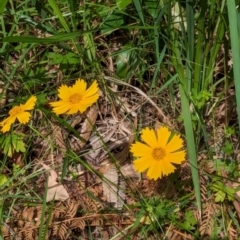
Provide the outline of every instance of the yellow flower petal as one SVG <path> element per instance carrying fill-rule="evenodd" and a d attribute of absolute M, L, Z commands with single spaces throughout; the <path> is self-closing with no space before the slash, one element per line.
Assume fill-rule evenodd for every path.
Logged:
<path fill-rule="evenodd" d="M 31 116 L 29 112 L 21 112 L 23 113 L 19 113 L 17 116 L 18 121 L 23 124 L 25 124 L 29 122 Z"/>
<path fill-rule="evenodd" d="M 9 116 L 9 117 L 4 120 L 0 123 L 1 126 L 7 125 L 11 125 L 15 122 L 16 118 L 16 117 Z"/>
<path fill-rule="evenodd" d="M 137 143 L 132 144 L 130 150 L 134 155 L 134 156 L 139 157 L 151 155 L 152 149 L 152 148 L 145 144 L 139 142 L 135 142 Z"/>
<path fill-rule="evenodd" d="M 0 126 L 2 126 L 6 124 L 9 120 L 9 117 L 0 122 Z"/>
<path fill-rule="evenodd" d="M 50 106 L 55 107 L 59 107 L 63 105 L 69 105 L 67 104 L 69 103 L 64 100 L 59 100 L 61 101 L 51 102 L 49 104 Z"/>
<path fill-rule="evenodd" d="M 70 91 L 68 86 L 64 85 L 62 85 L 58 90 L 58 97 L 61 99 L 67 99 L 68 97 L 71 93 L 71 91 Z"/>
<path fill-rule="evenodd" d="M 177 164 L 181 164 L 184 160 L 186 155 L 186 151 L 177 151 L 179 152 L 171 153 L 169 155 L 170 160 L 171 158 L 170 162 Z"/>
<path fill-rule="evenodd" d="M 93 95 L 97 94 L 98 97 L 98 85 L 96 81 L 96 79 L 92 84 L 85 92 L 83 96 L 85 97 L 83 98 L 87 97 L 91 97 Z"/>
<path fill-rule="evenodd" d="M 147 144 L 151 147 L 154 148 L 157 146 L 157 140 L 156 135 L 153 129 L 145 128 L 147 129 L 143 129 L 142 132 L 141 139 Z"/>
<path fill-rule="evenodd" d="M 75 84 L 74 84 L 72 88 L 73 88 L 73 91 L 78 93 L 82 95 L 85 94 L 85 93 L 87 86 L 86 82 L 82 79 L 78 79 Z"/>
<path fill-rule="evenodd" d="M 82 104 L 92 104 L 92 102 L 96 102 L 99 97 L 99 96 L 100 95 L 97 94 L 87 97 L 84 96 L 82 99 Z"/>
<path fill-rule="evenodd" d="M 147 163 L 145 158 L 140 158 L 138 159 L 134 161 L 133 160 L 133 165 L 136 171 L 141 172 L 142 172 L 148 169 L 151 165 L 151 163 L 150 165 L 148 161 Z"/>
<path fill-rule="evenodd" d="M 68 114 L 74 114 L 78 112 L 84 112 L 87 108 L 89 106 L 81 105 L 82 106 L 76 105 L 72 105 L 72 106 L 67 113 Z"/>
<path fill-rule="evenodd" d="M 169 143 L 169 138 L 172 132 L 165 127 L 160 127 L 157 131 L 156 136 L 154 130 L 151 130 L 148 128 L 142 130 L 142 139 L 145 143 L 145 144 L 138 142 L 131 145 L 130 152 L 132 152 L 134 157 L 138 158 L 132 162 L 136 171 L 141 172 L 147 170 L 147 176 L 151 179 L 155 180 L 164 176 L 166 176 L 175 171 L 176 167 L 171 163 L 177 164 L 181 164 L 185 159 L 186 152 L 184 150 L 180 151 L 175 151 L 183 147 L 183 141 L 178 134 L 174 136 Z"/>
<path fill-rule="evenodd" d="M 53 102 L 49 104 L 54 107 L 53 110 L 53 112 L 57 114 L 57 115 L 65 113 L 68 111 L 69 111 L 70 108 L 68 102 L 64 101 L 60 101 L 56 102 Z"/>
<path fill-rule="evenodd" d="M 158 145 L 159 146 L 165 147 L 166 146 L 168 141 L 171 134 L 171 133 L 167 127 L 161 127 L 157 129 L 157 133 Z"/>
<path fill-rule="evenodd" d="M 10 130 L 11 124 L 6 124 L 2 127 L 1 131 L 4 133 L 8 132 Z"/>
<path fill-rule="evenodd" d="M 178 150 L 182 148 L 183 146 L 183 141 L 180 137 L 180 135 L 174 135 L 173 137 L 167 145 L 166 148 L 168 151 L 169 152 L 173 152 Z"/>
<path fill-rule="evenodd" d="M 165 176 L 169 175 L 169 174 L 174 172 L 176 168 L 177 167 L 173 167 L 175 166 L 168 161 L 166 161 L 162 162 L 163 169 L 162 167 L 163 176 Z"/>
<path fill-rule="evenodd" d="M 24 105 L 22 105 L 24 111 L 31 110 L 33 109 L 35 105 L 37 100 L 36 96 L 31 96 L 28 100 Z"/>
<path fill-rule="evenodd" d="M 147 172 L 147 175 L 149 179 L 152 179 L 157 180 L 158 178 L 162 178 L 163 174 L 163 167 L 161 163 L 162 162 L 153 162 L 155 163 L 151 165 Z"/>

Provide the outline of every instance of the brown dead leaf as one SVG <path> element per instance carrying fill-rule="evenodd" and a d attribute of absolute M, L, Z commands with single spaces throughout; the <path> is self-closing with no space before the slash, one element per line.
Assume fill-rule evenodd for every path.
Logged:
<path fill-rule="evenodd" d="M 47 202 L 54 200 L 58 200 L 63 201 L 67 200 L 69 198 L 69 194 L 68 193 L 62 184 L 61 184 L 56 181 L 57 179 L 57 173 L 48 166 L 42 163 L 43 168 L 47 170 L 49 172 L 48 179 L 48 187 L 46 201 Z"/>
<path fill-rule="evenodd" d="M 89 161 L 93 162 L 96 166 L 97 165 L 100 163 L 98 162 L 100 158 L 103 158 L 103 155 L 100 156 L 100 152 L 104 150 L 104 145 L 108 142 L 115 132 L 116 130 L 114 129 L 109 131 L 108 131 L 102 134 L 98 134 L 101 136 L 97 136 L 95 135 L 90 139 L 91 151 L 88 152 L 85 156 L 85 158 Z"/>
<path fill-rule="evenodd" d="M 131 164 L 127 164 L 121 167 L 120 170 L 122 174 L 126 177 L 133 178 L 138 178 L 139 176 L 139 175 L 135 170 L 132 163 Z"/>
<path fill-rule="evenodd" d="M 114 207 L 120 209 L 123 207 L 124 202 L 126 194 L 125 193 L 126 183 L 121 179 L 119 174 L 115 166 L 113 165 L 109 165 L 108 169 L 105 170 L 107 171 L 103 174 L 105 179 L 103 181 L 103 194 L 106 198 L 109 203 Z"/>
<path fill-rule="evenodd" d="M 124 163 L 127 159 L 129 155 L 129 153 L 130 147 L 134 140 L 134 136 L 131 130 L 130 132 L 130 136 L 129 134 L 128 142 L 121 151 L 115 154 L 114 155 L 114 156 L 118 161 L 120 165 L 124 164 Z"/>
<path fill-rule="evenodd" d="M 23 154 L 21 153 L 17 153 L 15 152 L 12 157 L 14 163 L 20 166 L 20 167 L 24 167 L 25 165 L 24 161 L 23 160 Z"/>
<path fill-rule="evenodd" d="M 127 86 L 133 89 L 140 95 L 145 98 L 145 100 L 152 104 L 156 109 L 158 114 L 162 119 L 163 122 L 166 123 L 170 124 L 169 121 L 168 117 L 165 115 L 162 109 L 158 107 L 156 103 L 146 94 L 140 89 L 129 84 L 121 81 L 117 79 L 112 77 L 105 76 L 103 77 L 107 80 L 113 81 L 111 82 L 121 83 L 119 84 Z"/>
<path fill-rule="evenodd" d="M 0 85 L 0 92 L 1 96 L 0 103 L 0 107 L 3 108 L 6 106 L 6 90 L 4 89 L 4 85 L 5 85 L 1 80 Z"/>
<path fill-rule="evenodd" d="M 238 191 L 237 190 L 236 195 L 237 200 L 235 200 L 234 199 L 233 204 L 237 212 L 239 218 L 240 220 L 240 191 Z M 239 186 L 240 182 L 240 178 L 239 177 L 238 182 L 235 182 L 231 184 L 233 188 L 237 188 Z"/>
<path fill-rule="evenodd" d="M 97 107 L 95 106 L 93 106 L 89 111 L 87 114 L 86 118 L 82 125 L 80 129 L 77 130 L 84 141 L 83 141 L 80 139 L 74 138 L 74 141 L 70 141 L 70 145 L 73 150 L 78 152 L 79 151 L 86 145 L 86 143 L 89 139 L 92 129 L 95 124 L 98 114 Z M 74 122 L 75 124 L 77 123 L 75 122 Z"/>
<path fill-rule="evenodd" d="M 54 136 L 53 134 L 54 138 L 55 136 L 55 141 L 56 145 L 60 148 L 60 150 L 63 154 L 64 155 L 66 151 L 66 145 L 64 141 L 64 139 L 62 133 L 61 127 L 57 125 L 55 125 L 53 131 Z"/>

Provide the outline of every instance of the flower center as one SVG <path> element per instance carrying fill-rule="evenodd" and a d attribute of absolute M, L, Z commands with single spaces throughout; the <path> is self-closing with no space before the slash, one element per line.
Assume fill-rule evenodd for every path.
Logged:
<path fill-rule="evenodd" d="M 71 103 L 72 104 L 76 104 L 80 102 L 82 98 L 82 96 L 80 94 L 76 93 L 72 95 L 69 97 L 70 104 Z"/>
<path fill-rule="evenodd" d="M 156 160 L 160 160 L 164 159 L 165 155 L 166 155 L 166 151 L 162 148 L 155 148 L 152 153 L 153 158 Z"/>
<path fill-rule="evenodd" d="M 23 111 L 21 107 L 22 106 L 16 106 L 12 108 L 9 113 L 11 117 L 12 116 L 15 116 L 22 112 L 23 112 Z"/>

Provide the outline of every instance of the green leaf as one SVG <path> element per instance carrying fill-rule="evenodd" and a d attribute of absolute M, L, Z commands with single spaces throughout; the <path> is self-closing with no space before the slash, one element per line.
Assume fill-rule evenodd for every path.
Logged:
<path fill-rule="evenodd" d="M 26 150 L 25 145 L 23 141 L 24 135 L 22 134 L 18 134 L 12 133 L 8 135 L 4 135 L 4 141 L 1 140 L 0 147 L 3 148 L 3 152 L 8 156 L 10 157 L 12 156 L 14 152 L 25 152 Z"/>
<path fill-rule="evenodd" d="M 1 0 L 0 3 L 0 15 L 4 10 L 5 8 L 8 1 L 9 0 Z"/>
<path fill-rule="evenodd" d="M 123 16 L 119 14 L 114 14 L 114 13 L 109 16 L 108 16 L 103 20 L 104 22 L 102 26 L 102 28 L 101 33 L 104 34 L 108 33 L 109 34 L 116 29 L 122 26 L 123 22 L 124 24 Z"/>
<path fill-rule="evenodd" d="M 225 153 L 229 155 L 233 153 L 234 151 L 233 150 L 233 146 L 231 142 L 227 141 L 226 140 L 225 144 L 222 149 L 224 153 Z"/>
<path fill-rule="evenodd" d="M 133 0 L 116 0 L 117 6 L 119 10 L 122 10 L 126 8 L 132 1 Z"/>
<path fill-rule="evenodd" d="M 59 2 L 58 4 L 55 0 L 48 0 L 48 1 L 50 5 L 54 11 L 56 15 L 59 19 L 59 20 L 64 28 L 66 32 L 70 32 L 70 29 L 67 23 L 60 10 L 58 6 L 59 6 Z"/>
<path fill-rule="evenodd" d="M 236 161 L 227 159 L 216 159 L 213 161 L 214 167 L 214 169 L 218 172 L 223 170 L 227 172 L 234 173 L 232 172 L 236 171 L 237 167 Z"/>
<path fill-rule="evenodd" d="M 47 54 L 47 56 L 50 60 L 51 58 L 51 62 L 53 65 L 58 64 L 78 64 L 80 62 L 79 57 L 79 56 L 73 53 L 69 52 L 68 53 L 64 55 L 59 53 L 58 53 L 51 52 Z"/>
<path fill-rule="evenodd" d="M 117 69 L 117 75 L 121 78 L 126 78 L 130 70 L 130 66 L 133 66 L 134 64 L 134 60 L 137 59 L 136 56 L 137 55 L 135 49 L 130 45 L 125 45 L 118 53 L 116 61 Z"/>
<path fill-rule="evenodd" d="M 226 186 L 225 188 L 227 195 L 228 200 L 230 201 L 234 201 L 235 199 L 236 189 L 234 189 L 231 187 Z"/>
<path fill-rule="evenodd" d="M 159 215 L 161 217 L 165 217 L 167 212 L 166 209 L 165 203 L 162 203 L 158 204 L 158 205 L 156 209 L 157 211 L 157 215 Z"/>
<path fill-rule="evenodd" d="M 39 38 L 35 36 L 10 36 L 3 38 L 3 42 L 15 42 L 20 43 L 18 42 L 27 43 L 39 43 L 46 44 L 50 43 L 67 41 L 72 39 L 81 35 L 87 34 L 88 33 L 93 31 L 91 30 L 87 30 L 83 32 L 76 31 L 78 32 L 74 32 L 63 34 L 59 34 L 49 37 L 43 38 Z"/>
<path fill-rule="evenodd" d="M 226 194 L 226 193 L 222 191 L 219 191 L 214 194 L 215 196 L 215 202 L 223 202 L 225 200 Z"/>
<path fill-rule="evenodd" d="M 190 223 L 192 224 L 190 225 L 194 225 L 197 224 L 197 220 L 196 219 L 193 211 L 191 210 L 189 211 L 187 211 L 185 215 L 185 219 Z"/>
<path fill-rule="evenodd" d="M 236 1 L 230 0 L 227 1 L 227 6 L 229 23 L 230 37 L 232 53 L 233 71 L 233 78 L 235 85 L 234 84 L 235 89 L 235 93 L 237 105 L 237 109 L 238 115 L 240 112 L 240 80 L 239 82 L 240 76 L 240 71 L 239 64 L 240 60 L 239 33 L 239 23 L 237 17 L 237 11 L 238 13 L 237 5 Z M 238 122 L 240 128 L 240 117 L 238 117 Z"/>
<path fill-rule="evenodd" d="M 21 171 L 22 167 L 20 165 L 13 163 L 13 175 L 15 175 L 19 173 Z"/>
<path fill-rule="evenodd" d="M 17 141 L 16 146 L 15 148 L 16 152 L 26 152 L 26 150 L 25 145 L 23 141 Z"/>
<path fill-rule="evenodd" d="M 145 1 L 145 4 L 147 8 L 148 13 L 152 16 L 153 19 L 156 19 L 158 15 L 159 10 L 161 9 L 160 6 L 160 1 L 152 0 L 149 0 Z"/>
<path fill-rule="evenodd" d="M 6 185 L 4 184 L 8 182 L 8 180 L 7 176 L 0 174 L 0 187 L 4 185 Z M 7 183 L 7 185 L 8 185 L 8 184 Z"/>
<path fill-rule="evenodd" d="M 197 224 L 197 221 L 192 210 L 189 211 L 187 211 L 185 215 L 185 220 L 182 224 L 181 222 L 180 225 L 183 229 L 188 230 L 188 231 L 193 230 L 196 228 L 193 226 Z"/>

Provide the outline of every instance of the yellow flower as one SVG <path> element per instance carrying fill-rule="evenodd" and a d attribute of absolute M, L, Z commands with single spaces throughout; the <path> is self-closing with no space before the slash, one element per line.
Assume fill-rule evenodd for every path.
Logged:
<path fill-rule="evenodd" d="M 10 130 L 11 125 L 18 119 L 19 122 L 23 124 L 25 124 L 29 122 L 31 116 L 29 112 L 26 112 L 33 109 L 36 103 L 37 98 L 35 97 L 37 96 L 31 96 L 25 104 L 21 104 L 18 106 L 14 106 L 9 112 L 9 117 L 4 120 L 1 123 L 0 121 L 0 126 L 2 127 L 1 131 L 4 133 Z"/>
<path fill-rule="evenodd" d="M 98 86 L 96 81 L 93 82 L 91 86 L 87 89 L 86 90 L 87 85 L 85 81 L 82 79 L 78 79 L 75 84 L 71 87 L 69 87 L 65 85 L 60 86 L 58 90 L 58 96 L 61 100 L 54 102 L 50 103 L 50 104 L 53 108 L 53 112 L 59 115 L 64 113 L 69 114 L 73 114 L 78 112 L 78 111 L 82 113 L 83 112 L 90 106 L 97 101 L 99 97 L 98 90 Z"/>
<path fill-rule="evenodd" d="M 158 179 L 168 175 L 174 171 L 176 167 L 172 164 L 181 164 L 185 159 L 186 152 L 184 150 L 180 150 L 183 146 L 183 141 L 179 135 L 175 135 L 169 140 L 171 133 L 167 127 L 161 127 L 155 132 L 154 130 L 147 128 L 143 129 L 141 138 L 146 144 L 141 143 L 137 142 L 132 145 L 130 150 L 137 159 L 133 162 L 135 170 L 139 172 L 142 172 L 148 169 L 147 176 L 151 179 L 157 180 Z"/>

